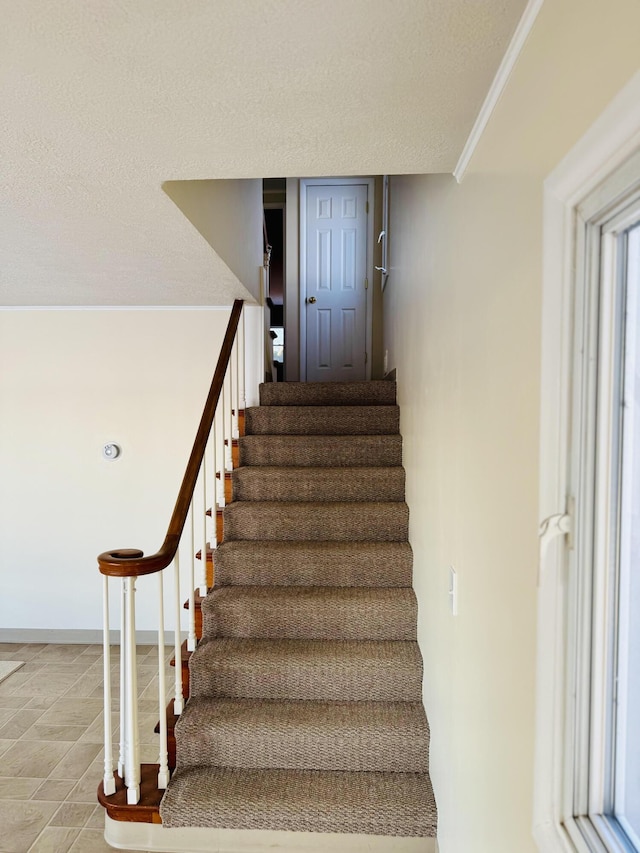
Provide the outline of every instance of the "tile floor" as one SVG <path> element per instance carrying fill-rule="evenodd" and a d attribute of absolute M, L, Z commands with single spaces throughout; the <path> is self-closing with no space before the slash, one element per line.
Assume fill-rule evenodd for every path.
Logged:
<path fill-rule="evenodd" d="M 96 802 L 96 791 L 103 774 L 103 752 L 102 645 L 12 644 L 0 643 L 0 660 L 25 660 L 25 665 L 0 683 L 0 853 L 113 853 L 103 838 L 104 811 Z M 140 699 L 141 762 L 156 762 L 158 749 L 153 729 L 158 719 L 157 688 L 157 648 L 150 646 L 138 646 L 138 687 Z M 114 649 L 112 660 L 113 682 L 117 686 L 118 650 Z M 112 713 L 114 744 L 119 737 L 118 714 Z M 119 707 L 115 698 L 111 705 L 114 711 Z"/>

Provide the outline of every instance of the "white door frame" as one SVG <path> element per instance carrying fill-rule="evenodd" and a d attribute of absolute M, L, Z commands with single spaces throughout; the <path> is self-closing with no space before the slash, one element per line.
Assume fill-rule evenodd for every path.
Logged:
<path fill-rule="evenodd" d="M 327 178 L 310 178 L 300 179 L 300 196 L 299 217 L 300 225 L 299 286 L 300 308 L 300 333 L 299 337 L 300 355 L 300 380 L 305 382 L 307 377 L 306 326 L 306 295 L 307 291 L 306 272 L 306 224 L 307 188 L 313 186 L 333 186 L 368 185 L 367 242 L 367 251 L 366 274 L 369 284 L 366 294 L 366 378 L 371 379 L 372 353 L 373 300 L 374 242 L 374 195 L 375 179 L 371 177 L 329 177 Z"/>

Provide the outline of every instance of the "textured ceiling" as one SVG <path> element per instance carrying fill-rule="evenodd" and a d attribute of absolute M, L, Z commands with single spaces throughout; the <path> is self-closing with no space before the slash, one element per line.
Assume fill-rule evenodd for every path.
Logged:
<path fill-rule="evenodd" d="M 6 305 L 223 305 L 244 291 L 237 279 L 162 190 L 164 181 L 248 177 L 440 172 L 452 170 L 524 7 L 523 0 L 123 0 L 0 0 L 2 27 L 0 37 L 1 121 L 0 303 Z"/>

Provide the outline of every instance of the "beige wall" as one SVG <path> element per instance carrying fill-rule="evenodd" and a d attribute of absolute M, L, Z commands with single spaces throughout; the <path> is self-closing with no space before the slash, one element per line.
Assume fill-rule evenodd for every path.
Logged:
<path fill-rule="evenodd" d="M 257 179 L 243 180 L 216 180 L 168 181 L 163 184 L 164 190 L 254 298 L 258 298 L 260 285 L 260 268 L 263 262 L 263 212 L 262 181 Z"/>
<path fill-rule="evenodd" d="M 389 368 L 397 367 L 417 595 L 419 599 L 419 638 L 425 662 L 424 698 L 432 729 L 431 768 L 439 811 L 439 842 L 442 853 L 526 853 L 535 849 L 531 834 L 534 737 L 541 276 L 543 180 L 637 69 L 640 5 L 634 0 L 590 1 L 556 0 L 545 5 L 461 186 L 450 176 L 407 176 L 392 179 L 391 274 L 385 293 L 385 346 L 389 351 Z M 448 566 L 454 565 L 459 578 L 459 615 L 453 618 L 448 609 Z"/>
<path fill-rule="evenodd" d="M 95 557 L 105 549 L 135 546 L 153 554 L 163 540 L 212 375 L 229 314 L 228 310 L 12 310 L 0 312 L 0 632 L 32 629 L 99 630 L 102 624 L 101 586 Z M 158 628 L 154 610 L 145 598 L 155 581 L 139 580 L 139 630 Z M 122 444 L 122 457 L 111 463 L 102 459 L 101 448 L 107 440 Z"/>

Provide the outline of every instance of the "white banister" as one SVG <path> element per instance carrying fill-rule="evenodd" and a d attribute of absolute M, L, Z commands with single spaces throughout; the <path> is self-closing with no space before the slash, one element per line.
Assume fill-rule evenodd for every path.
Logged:
<path fill-rule="evenodd" d="M 165 790 L 169 782 L 168 753 L 167 719 L 166 704 L 167 698 L 165 669 L 166 665 L 165 656 L 164 613 L 164 570 L 158 573 L 159 587 L 159 617 L 158 640 L 158 686 L 159 708 L 159 733 L 160 737 L 159 754 L 158 789 Z"/>
<path fill-rule="evenodd" d="M 126 727 L 125 742 L 125 784 L 127 788 L 127 803 L 131 805 L 138 804 L 140 797 L 140 774 L 138 722 L 137 669 L 135 623 L 135 577 L 126 577 L 125 602 L 126 608 L 124 646 L 120 653 L 126 655 L 126 675 L 125 688 L 126 704 L 125 723 Z"/>
<path fill-rule="evenodd" d="M 233 445 L 233 422 L 230 371 L 227 371 L 223 381 L 223 395 L 224 403 L 223 410 L 225 443 L 225 470 L 231 472 L 233 468 L 232 443 Z"/>
<path fill-rule="evenodd" d="M 238 341 L 236 337 L 232 351 L 230 363 L 230 380 L 232 403 L 233 418 L 232 427 L 232 438 L 235 439 L 239 438 L 239 373 L 238 350 Z"/>
<path fill-rule="evenodd" d="M 222 404 L 220 414 L 215 417 L 214 428 L 216 431 L 216 444 L 218 448 L 217 456 L 218 458 L 218 474 L 219 472 L 217 506 L 220 508 L 224 508 L 226 501 L 225 492 L 226 460 L 226 449 L 224 437 L 224 418 L 223 413 L 224 401 L 222 393 L 221 396 L 221 402 Z M 214 508 L 213 515 L 215 536 L 217 537 L 217 516 Z"/>
<path fill-rule="evenodd" d="M 210 538 L 210 546 L 212 550 L 212 564 L 213 562 L 213 553 L 217 547 L 217 513 L 216 511 L 218 500 L 219 483 L 224 481 L 218 479 L 219 473 L 217 461 L 219 457 L 218 454 L 218 431 L 216 418 L 214 420 L 212 430 L 211 442 L 212 452 L 212 469 L 214 473 L 213 486 L 211 517 L 212 524 L 210 526 L 211 533 Z M 214 584 L 215 582 L 215 565 L 214 567 Z M 224 477 L 224 471 L 219 475 Z"/>
<path fill-rule="evenodd" d="M 190 579 L 189 588 L 189 608 L 188 613 L 189 619 L 187 647 L 188 651 L 194 651 L 197 643 L 195 629 L 195 523 L 195 516 L 193 500 L 192 499 L 189 510 L 189 540 L 188 544 L 189 550 Z"/>
<path fill-rule="evenodd" d="M 182 686 L 182 664 L 181 641 L 181 612 L 180 589 L 180 568 L 179 553 L 177 550 L 174 559 L 174 584 L 175 606 L 175 623 L 174 642 L 175 664 L 175 682 L 174 713 L 177 715 L 181 714 L 184 708 L 184 700 Z"/>
<path fill-rule="evenodd" d="M 243 414 L 246 406 L 245 387 L 246 389 L 246 375 L 245 330 L 245 313 L 243 310 L 240 320 L 238 331 L 239 352 L 240 356 L 239 375 L 240 382 L 239 393 L 239 407 Z"/>
<path fill-rule="evenodd" d="M 109 578 L 105 575 L 103 579 L 103 667 L 104 689 L 104 703 L 103 707 L 104 719 L 104 764 L 103 787 L 104 793 L 108 796 L 114 794 L 116 789 L 114 774 L 111 717 L 111 669 L 110 636 L 109 593 Z"/>
<path fill-rule="evenodd" d="M 124 577 L 120 584 L 120 713 L 119 717 L 120 733 L 118 767 L 118 774 L 123 780 L 125 775 L 125 744 L 126 722 L 125 718 L 126 704 L 126 655 L 124 654 L 125 618 L 125 598 L 126 582 Z"/>
<path fill-rule="evenodd" d="M 206 465 L 206 451 L 201 468 L 202 486 L 202 499 L 201 522 L 201 559 L 199 589 L 200 595 L 204 597 L 207 593 L 207 549 L 207 488 Z"/>

